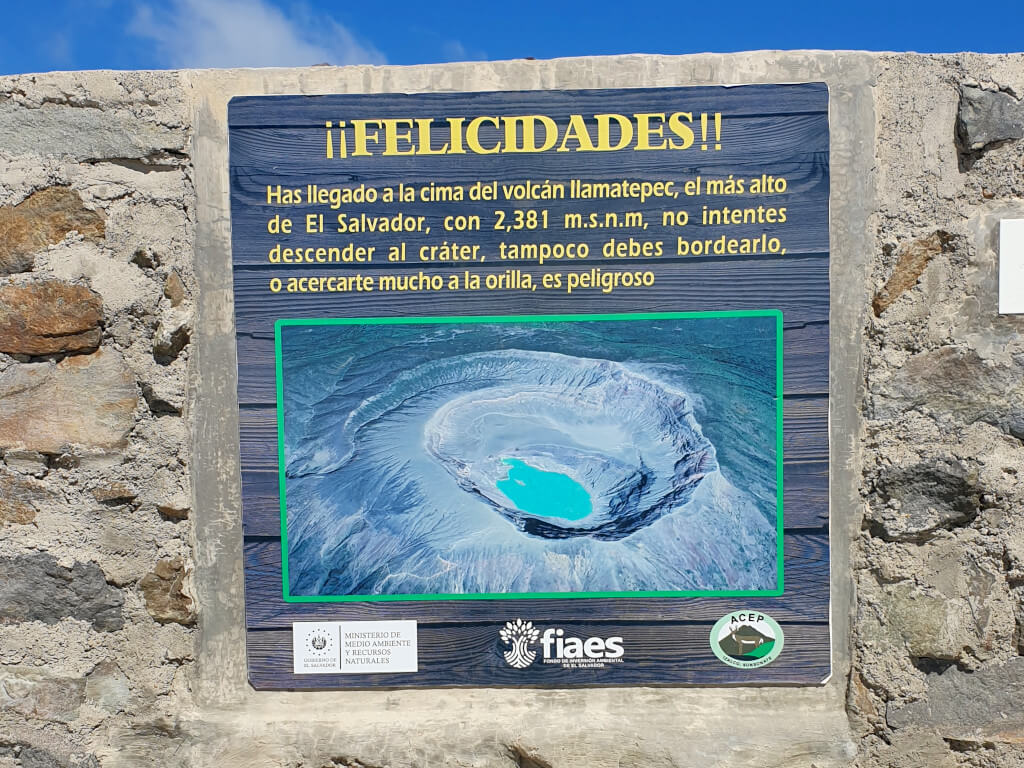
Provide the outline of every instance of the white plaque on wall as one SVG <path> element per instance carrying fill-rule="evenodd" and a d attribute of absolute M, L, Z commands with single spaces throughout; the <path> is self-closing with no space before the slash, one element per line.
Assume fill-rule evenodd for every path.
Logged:
<path fill-rule="evenodd" d="M 998 313 L 1003 314 L 1024 314 L 1024 219 L 1005 219 L 1000 222 L 999 271 Z"/>

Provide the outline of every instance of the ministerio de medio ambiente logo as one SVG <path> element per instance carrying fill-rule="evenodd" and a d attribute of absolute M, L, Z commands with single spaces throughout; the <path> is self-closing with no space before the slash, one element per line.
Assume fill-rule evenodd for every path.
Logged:
<path fill-rule="evenodd" d="M 764 666 L 775 660 L 782 651 L 784 643 L 783 631 L 777 622 L 766 614 L 758 612 L 740 611 L 728 614 L 717 621 L 711 630 L 710 637 L 711 648 L 717 658 L 730 666 L 742 669 L 752 669 Z"/>

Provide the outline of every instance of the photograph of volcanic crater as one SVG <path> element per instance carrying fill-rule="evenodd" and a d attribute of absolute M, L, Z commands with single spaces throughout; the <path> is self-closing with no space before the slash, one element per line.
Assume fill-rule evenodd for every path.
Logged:
<path fill-rule="evenodd" d="M 501 596 L 536 594 L 770 590 L 777 588 L 777 368 L 777 312 L 706 317 L 673 315 L 495 319 L 473 318 L 398 321 L 348 320 L 316 325 L 280 325 L 288 591 L 292 597 L 332 596 L 342 599 L 440 595 Z"/>

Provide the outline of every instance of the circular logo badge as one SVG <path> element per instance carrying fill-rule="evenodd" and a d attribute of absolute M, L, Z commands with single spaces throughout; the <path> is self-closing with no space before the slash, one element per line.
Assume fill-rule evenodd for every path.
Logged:
<path fill-rule="evenodd" d="M 329 634 L 321 630 L 315 630 L 307 635 L 305 639 L 305 649 L 308 654 L 315 657 L 325 657 L 330 655 L 334 649 L 334 638 Z"/>
<path fill-rule="evenodd" d="M 710 645 L 716 657 L 727 665 L 742 669 L 752 669 L 764 666 L 775 660 L 783 650 L 784 640 L 782 629 L 776 621 L 766 614 L 760 612 L 738 611 L 725 615 L 715 623 L 710 634 Z"/>

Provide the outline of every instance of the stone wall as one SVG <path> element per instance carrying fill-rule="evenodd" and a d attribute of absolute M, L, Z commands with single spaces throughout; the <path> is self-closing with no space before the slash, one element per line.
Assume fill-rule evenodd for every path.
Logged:
<path fill-rule="evenodd" d="M 189 114 L 178 74 L 20 76 L 0 80 L 0 378 L 0 726 L 0 766 L 96 766 L 117 750 L 119 729 L 172 732 L 189 702 L 188 666 L 194 658 L 196 608 L 190 596 L 190 434 L 186 394 L 194 307 L 193 236 L 195 207 L 188 153 Z"/>
<path fill-rule="evenodd" d="M 1024 217 L 1024 104 L 1014 95 L 1024 93 L 1024 58 L 967 56 L 954 57 L 880 57 L 876 90 L 878 207 L 875 215 L 876 245 L 869 277 L 876 295 L 864 334 L 865 364 L 863 480 L 864 518 L 854 557 L 858 599 L 849 711 L 861 744 L 863 765 L 999 765 L 1024 765 L 1024 636 L 1024 368 L 1024 317 L 997 315 L 998 219 Z"/>
<path fill-rule="evenodd" d="M 996 315 L 998 219 L 1024 215 L 1024 56 L 753 53 L 724 56 L 636 57 L 415 67 L 159 73 L 63 73 L 0 78 L 0 768 L 98 766 L 490 766 L 1002 766 L 1024 766 L 1024 340 L 1024 319 Z M 225 101 L 235 94 L 656 86 L 825 79 L 831 87 L 833 147 L 833 359 L 832 376 L 834 677 L 816 689 L 669 689 L 373 691 L 343 694 L 255 693 L 245 683 L 234 373 L 226 183 Z"/>

